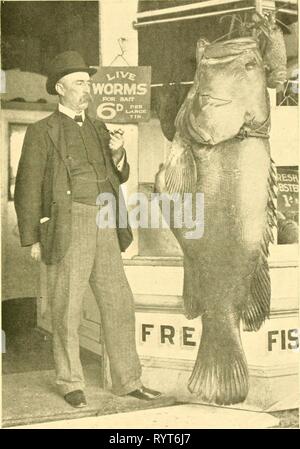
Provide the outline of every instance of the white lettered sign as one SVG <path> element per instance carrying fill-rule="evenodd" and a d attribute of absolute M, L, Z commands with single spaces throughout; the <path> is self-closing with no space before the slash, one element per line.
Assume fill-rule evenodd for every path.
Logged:
<path fill-rule="evenodd" d="M 92 78 L 91 85 L 91 92 L 92 100 L 89 111 L 95 117 L 106 122 L 117 123 L 130 123 L 145 122 L 150 119 L 151 80 L 151 67 L 141 66 L 134 66 L 132 67 L 100 67 L 96 75 Z"/>

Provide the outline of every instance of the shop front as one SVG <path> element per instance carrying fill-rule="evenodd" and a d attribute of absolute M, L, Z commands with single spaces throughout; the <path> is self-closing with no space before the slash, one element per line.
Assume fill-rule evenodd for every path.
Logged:
<path fill-rule="evenodd" d="M 139 191 L 151 202 L 156 174 L 171 148 L 172 120 L 192 83 L 196 66 L 195 53 L 197 40 L 202 37 L 211 42 L 235 32 L 235 20 L 233 14 L 243 20 L 254 11 L 278 10 L 277 14 L 288 30 L 285 35 L 289 60 L 292 68 L 297 55 L 296 35 L 297 11 L 296 2 L 226 1 L 169 1 L 114 1 L 114 9 L 109 0 L 100 0 L 99 5 L 99 62 L 112 75 L 114 67 L 123 78 L 139 66 L 151 69 L 151 101 L 143 106 L 146 113 L 126 121 L 107 120 L 109 129 L 123 128 L 127 153 L 132 173 L 125 187 L 127 198 Z M 136 311 L 136 340 L 143 367 L 144 383 L 167 393 L 175 394 L 178 400 L 197 402 L 197 398 L 188 392 L 187 385 L 197 354 L 201 333 L 201 318 L 189 320 L 184 317 L 182 300 L 183 278 L 183 255 L 177 240 L 168 228 L 153 229 L 145 227 L 134 229 L 134 242 L 123 255 L 126 274 L 135 297 Z M 298 407 L 299 393 L 299 326 L 298 279 L 298 242 L 291 237 L 279 239 L 275 235 L 275 244 L 271 245 L 269 261 L 272 290 L 271 310 L 270 317 L 258 332 L 242 332 L 242 339 L 250 374 L 250 390 L 246 402 L 240 407 L 251 407 L 263 410 L 280 410 Z M 293 102 L 283 103 L 274 89 L 269 91 L 271 100 L 271 154 L 281 175 L 279 199 L 283 219 L 292 219 L 297 225 L 298 151 L 298 108 L 293 106 Z M 106 358 L 102 338 L 99 312 L 91 292 L 86 293 L 81 331 L 81 345 Z M 45 271 L 42 266 L 38 307 L 38 325 L 42 328 L 51 331 L 45 284 Z M 3 111 L 7 130 L 11 123 L 20 123 L 25 120 L 23 111 L 11 110 L 8 102 Z M 43 111 L 26 111 L 27 124 L 47 114 L 56 106 L 48 104 Z M 160 115 L 165 102 L 171 105 L 165 116 Z M 291 67 L 290 84 L 296 86 L 295 75 Z M 107 92 L 106 103 L 111 103 L 112 92 Z M 147 76 L 142 82 L 150 84 Z M 7 145 L 12 143 L 7 136 Z"/>

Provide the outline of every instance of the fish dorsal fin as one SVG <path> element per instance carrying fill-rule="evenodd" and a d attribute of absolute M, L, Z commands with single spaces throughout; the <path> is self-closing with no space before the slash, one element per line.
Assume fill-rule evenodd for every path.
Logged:
<path fill-rule="evenodd" d="M 173 140 L 171 150 L 165 166 L 166 166 L 165 175 L 165 181 L 167 189 L 169 193 L 191 193 L 195 191 L 197 179 L 197 171 L 194 157 L 191 146 L 182 139 L 177 132 Z"/>

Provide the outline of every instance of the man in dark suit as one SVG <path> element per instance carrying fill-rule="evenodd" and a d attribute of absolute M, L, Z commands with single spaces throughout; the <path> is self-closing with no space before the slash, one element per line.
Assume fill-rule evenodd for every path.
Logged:
<path fill-rule="evenodd" d="M 96 199 L 103 193 L 109 193 L 115 198 L 117 206 L 121 200 L 119 185 L 128 180 L 129 171 L 122 133 L 111 135 L 103 123 L 92 119 L 85 113 L 90 96 L 90 77 L 97 70 L 87 66 L 80 55 L 74 51 L 66 51 L 52 60 L 46 86 L 48 93 L 60 95 L 58 109 L 50 116 L 28 127 L 25 137 L 16 180 L 15 203 L 22 246 L 31 246 L 31 256 L 38 261 L 43 260 L 47 267 L 47 288 L 51 307 L 53 334 L 53 350 L 56 369 L 57 383 L 66 401 L 75 408 L 85 406 L 84 379 L 79 354 L 79 329 L 83 298 L 86 287 L 90 284 L 100 309 L 104 338 L 110 364 L 113 392 L 118 395 L 131 395 L 139 399 L 150 400 L 159 397 L 160 393 L 143 386 L 141 382 L 141 365 L 136 351 L 135 332 L 134 299 L 124 271 L 121 255 L 133 240 L 130 227 L 118 228 L 118 208 L 115 214 L 117 228 L 97 226 L 96 221 L 99 206 Z"/>

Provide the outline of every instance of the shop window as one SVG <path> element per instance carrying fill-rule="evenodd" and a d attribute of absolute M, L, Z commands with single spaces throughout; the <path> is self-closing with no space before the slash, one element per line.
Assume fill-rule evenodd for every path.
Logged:
<path fill-rule="evenodd" d="M 154 180 L 160 166 L 164 161 L 170 148 L 170 142 L 164 136 L 161 130 L 160 121 L 153 110 L 151 119 L 148 123 L 139 123 L 139 191 L 147 195 L 149 202 L 148 210 L 150 211 L 150 196 L 154 189 Z M 149 228 L 145 229 L 139 228 L 139 255 L 147 257 L 156 256 L 154 257 L 177 256 L 181 256 L 181 250 L 179 245 L 172 232 L 168 229 L 153 229 Z"/>
<path fill-rule="evenodd" d="M 75 50 L 82 54 L 88 65 L 99 65 L 99 16 L 98 12 L 99 6 L 97 1 L 19 1 L 2 1 L 1 6 L 1 46 L 2 66 L 3 70 L 19 69 L 28 72 L 33 72 L 46 75 L 49 61 L 57 54 L 67 50 Z"/>

